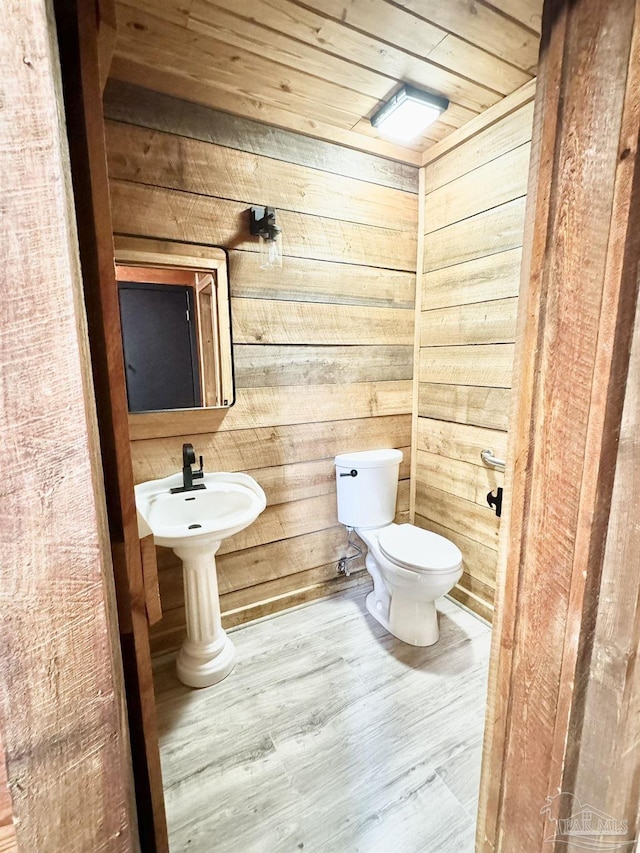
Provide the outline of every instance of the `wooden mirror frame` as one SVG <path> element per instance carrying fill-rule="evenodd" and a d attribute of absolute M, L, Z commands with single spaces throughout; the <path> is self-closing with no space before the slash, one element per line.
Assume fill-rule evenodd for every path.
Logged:
<path fill-rule="evenodd" d="M 236 397 L 233 358 L 233 347 L 231 323 L 228 250 L 221 246 L 206 246 L 149 238 L 116 236 L 114 240 L 115 258 L 116 265 L 185 270 L 204 274 L 202 286 L 196 285 L 196 300 L 199 308 L 202 298 L 215 296 L 212 307 L 217 316 L 217 324 L 211 323 L 207 328 L 203 313 L 198 310 L 198 330 L 200 340 L 210 337 L 217 356 L 214 372 L 206 371 L 204 351 L 199 350 L 202 375 L 211 377 L 212 385 L 203 382 L 202 394 L 203 406 L 197 408 L 227 409 L 234 405 Z M 129 412 L 129 420 L 145 416 L 148 412 Z M 215 276 L 215 286 L 207 273 Z M 186 410 L 167 409 L 167 412 Z"/>

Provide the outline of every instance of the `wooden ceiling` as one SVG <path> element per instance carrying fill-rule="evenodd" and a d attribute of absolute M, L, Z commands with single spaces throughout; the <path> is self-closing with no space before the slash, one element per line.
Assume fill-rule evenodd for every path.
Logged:
<path fill-rule="evenodd" d="M 134 0 L 117 4 L 118 35 L 111 77 L 291 130 L 413 163 L 421 163 L 421 154 L 445 136 L 532 79 L 537 61 L 542 0 L 303 0 Z M 449 110 L 416 143 L 406 147 L 384 141 L 368 121 L 383 101 L 398 89 L 402 81 L 449 97 Z"/>

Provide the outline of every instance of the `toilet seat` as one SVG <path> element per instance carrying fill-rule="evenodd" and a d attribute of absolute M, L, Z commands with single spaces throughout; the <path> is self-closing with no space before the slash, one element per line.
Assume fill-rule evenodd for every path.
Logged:
<path fill-rule="evenodd" d="M 451 572 L 459 569 L 462 562 L 462 554 L 455 544 L 444 537 L 410 524 L 397 525 L 393 524 L 380 531 L 378 545 L 382 554 L 393 563 L 406 569 L 434 574 Z"/>

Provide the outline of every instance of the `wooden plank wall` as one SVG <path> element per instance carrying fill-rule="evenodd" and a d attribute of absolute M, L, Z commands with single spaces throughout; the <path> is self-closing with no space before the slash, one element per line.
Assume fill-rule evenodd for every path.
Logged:
<path fill-rule="evenodd" d="M 498 457 L 505 458 L 513 353 L 533 109 L 534 86 L 529 91 L 512 96 L 513 110 L 509 111 L 507 100 L 493 110 L 499 114 L 494 122 L 489 111 L 483 126 L 446 148 L 425 165 L 424 252 L 421 299 L 418 419 L 414 437 L 415 463 L 415 524 L 448 537 L 460 547 L 464 557 L 464 576 L 452 595 L 487 619 L 492 618 L 497 556 L 499 521 L 486 504 L 486 493 L 503 485 L 503 475 L 483 465 L 480 450 L 490 448 Z"/>
<path fill-rule="evenodd" d="M 224 622 L 228 626 L 311 599 L 358 581 L 336 577 L 336 561 L 344 551 L 346 535 L 336 516 L 333 456 L 338 452 L 387 446 L 405 449 L 397 510 L 408 518 L 418 172 L 416 168 L 316 140 L 112 81 L 106 92 L 107 140 L 115 233 L 229 247 L 237 402 L 227 413 L 204 411 L 131 417 L 132 453 L 136 482 L 164 476 L 180 468 L 182 442 L 189 440 L 204 457 L 207 470 L 247 470 L 263 485 L 269 501 L 266 511 L 252 526 L 221 546 L 218 564 Z M 163 619 L 155 626 L 152 641 L 156 652 L 175 648 L 185 635 L 181 569 L 171 551 L 159 551 Z M 274 205 L 282 228 L 285 258 L 283 270 L 258 270 L 255 241 L 248 234 L 247 210 L 252 203 Z"/>

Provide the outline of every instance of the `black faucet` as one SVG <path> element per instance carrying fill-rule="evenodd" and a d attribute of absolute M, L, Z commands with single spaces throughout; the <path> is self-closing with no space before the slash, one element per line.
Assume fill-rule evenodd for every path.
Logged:
<path fill-rule="evenodd" d="M 199 457 L 200 469 L 194 472 L 191 466 L 196 463 L 196 455 L 193 446 L 188 442 L 183 445 L 183 486 L 170 489 L 171 494 L 206 489 L 205 483 L 197 484 L 192 483 L 196 479 L 202 479 L 204 475 L 203 468 L 203 456 Z"/>

